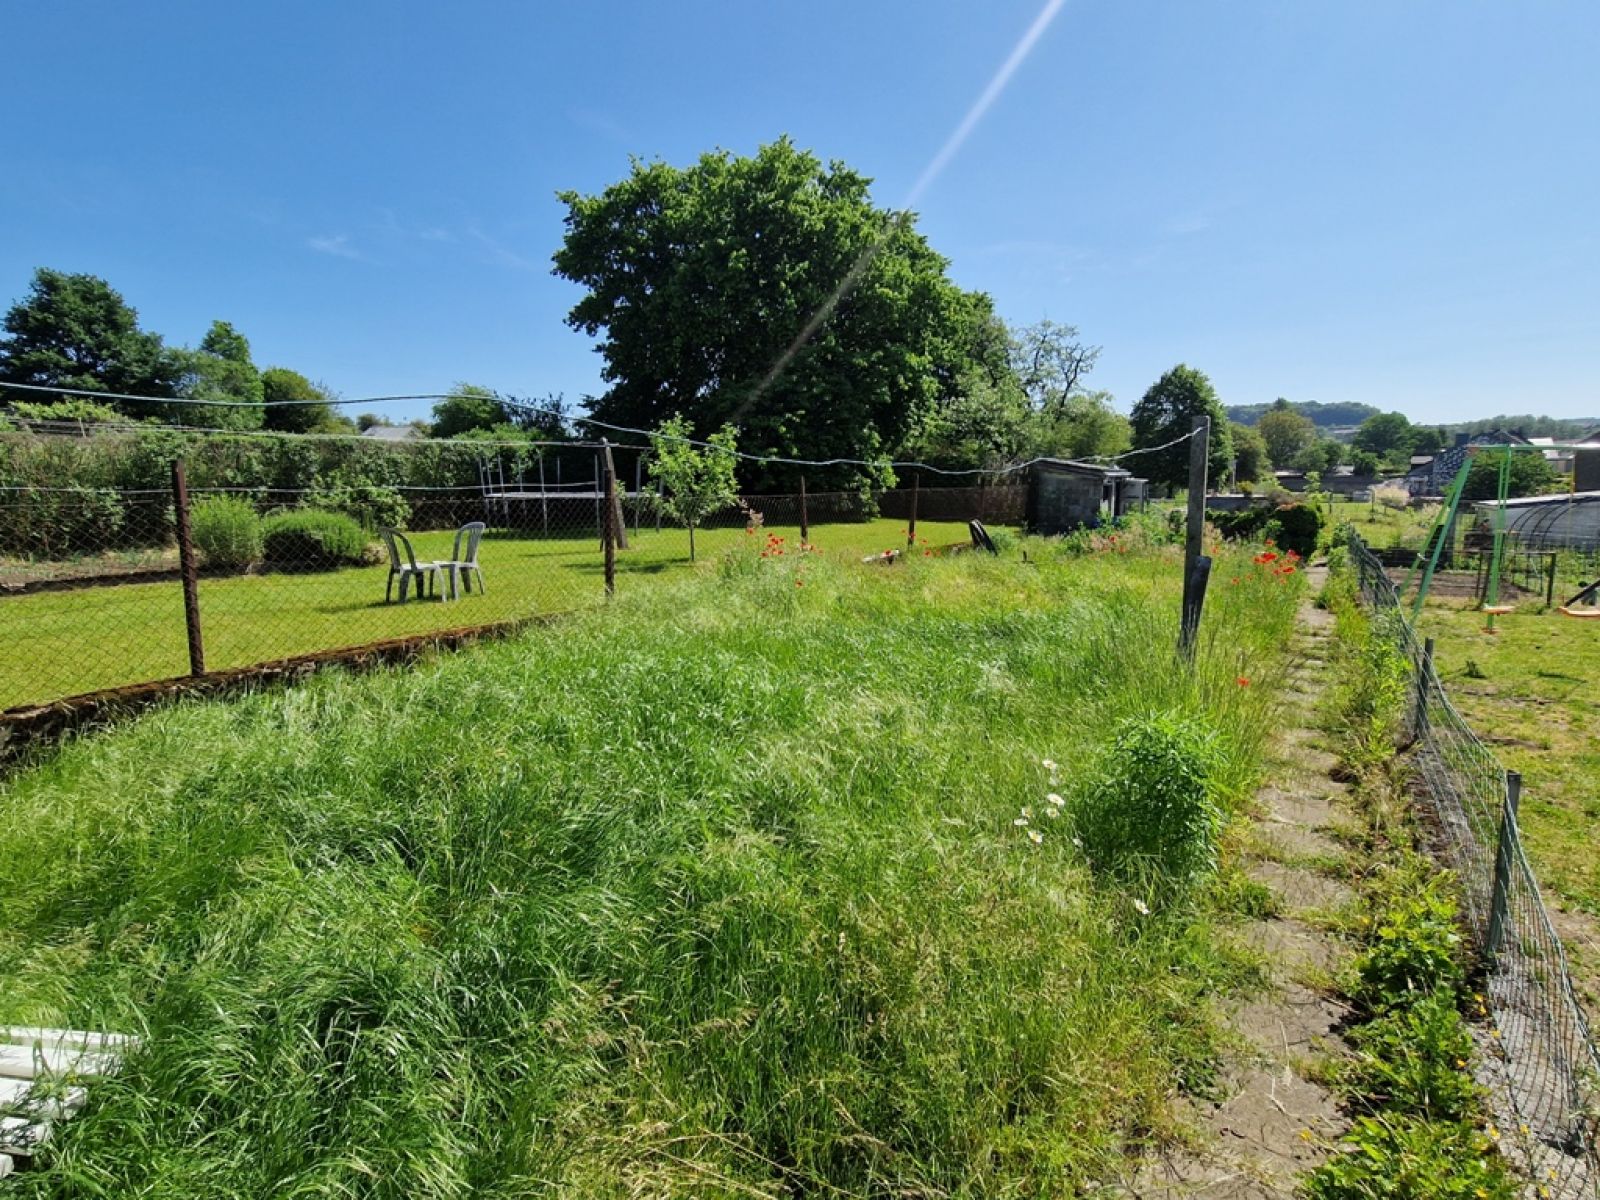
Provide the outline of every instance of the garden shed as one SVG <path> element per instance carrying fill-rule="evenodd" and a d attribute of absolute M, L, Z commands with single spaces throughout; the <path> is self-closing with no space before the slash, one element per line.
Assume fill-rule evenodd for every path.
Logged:
<path fill-rule="evenodd" d="M 1127 470 L 1112 466 L 1057 459 L 1043 459 L 1034 463 L 1030 473 L 1025 524 L 1031 532 L 1046 535 L 1060 534 L 1084 527 L 1093 528 L 1144 503 L 1146 481 L 1134 478 Z"/>

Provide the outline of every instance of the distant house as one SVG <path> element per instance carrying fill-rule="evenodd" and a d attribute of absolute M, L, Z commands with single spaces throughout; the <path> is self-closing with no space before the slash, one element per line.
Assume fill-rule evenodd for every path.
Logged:
<path fill-rule="evenodd" d="M 1452 446 L 1432 456 L 1413 456 L 1412 465 L 1405 478 L 1405 485 L 1412 495 L 1442 495 L 1454 479 L 1468 455 L 1470 446 L 1484 445 L 1529 444 L 1526 438 L 1498 429 L 1474 435 L 1458 433 Z"/>
<path fill-rule="evenodd" d="M 379 425 L 371 426 L 361 434 L 362 437 L 387 442 L 396 442 L 421 438 L 423 434 L 413 425 Z"/>
<path fill-rule="evenodd" d="M 1574 460 L 1572 449 L 1555 449 L 1557 438 L 1545 436 L 1535 436 L 1527 439 L 1530 445 L 1541 447 L 1545 459 L 1557 474 L 1569 474 L 1573 469 Z"/>

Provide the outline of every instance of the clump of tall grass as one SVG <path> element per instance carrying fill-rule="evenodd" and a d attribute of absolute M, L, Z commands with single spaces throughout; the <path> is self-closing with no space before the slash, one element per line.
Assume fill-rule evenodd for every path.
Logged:
<path fill-rule="evenodd" d="M 1111 731 L 1147 719 L 1209 729 L 1209 794 L 1224 805 L 1253 779 L 1290 589 L 1261 579 L 1212 607 L 1216 637 L 1192 672 L 1173 660 L 1178 575 L 1163 555 L 917 558 L 889 571 L 788 554 L 623 597 L 601 612 L 421 667 L 167 709 L 105 736 L 83 739 L 0 785 L 0 1021 L 115 1028 L 146 1035 L 120 1076 L 102 1083 L 19 1194 L 492 1195 L 1062 1194 L 1118 1174 L 1125 1154 L 1164 1126 L 1172 1079 L 1203 1079 L 1214 1051 L 1207 1005 L 1242 976 L 1195 911 L 1176 908 L 1130 923 L 1127 895 L 1096 880 L 1065 834 L 1029 839 L 1011 821 L 1041 791 L 1041 752 L 1071 779 L 1101 769 Z"/>
<path fill-rule="evenodd" d="M 204 497 L 193 506 L 191 521 L 193 538 L 205 565 L 220 568 L 243 568 L 259 560 L 263 550 L 261 522 L 251 501 L 242 497 L 220 495 Z"/>

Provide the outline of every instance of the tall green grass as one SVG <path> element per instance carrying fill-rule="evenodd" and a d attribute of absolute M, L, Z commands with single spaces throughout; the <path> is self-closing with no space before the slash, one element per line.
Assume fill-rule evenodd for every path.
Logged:
<path fill-rule="evenodd" d="M 1120 721 L 1163 714 L 1202 726 L 1215 744 L 1214 797 L 1227 808 L 1249 789 L 1274 716 L 1272 676 L 1293 615 L 1295 582 L 1225 559 L 1195 672 L 1174 663 L 1179 563 L 1167 548 L 1082 556 L 1028 542 L 1030 562 L 969 557 L 876 567 L 749 553 L 584 617 L 402 673 L 320 678 L 295 689 L 172 708 L 72 745 L 0 786 L 0 1020 L 135 1030 L 144 1046 L 67 1127 L 43 1169 L 18 1178 L 17 1194 L 188 1196 L 1054 1195 L 1117 1174 L 1126 1154 L 1163 1128 L 1173 1082 L 1204 1080 L 1213 1055 L 1210 1004 L 1243 970 L 1218 948 L 1202 906 L 1157 907 L 1091 871 L 1061 823 L 1041 815 L 1053 758 L 1064 787 L 1085 787 Z"/>

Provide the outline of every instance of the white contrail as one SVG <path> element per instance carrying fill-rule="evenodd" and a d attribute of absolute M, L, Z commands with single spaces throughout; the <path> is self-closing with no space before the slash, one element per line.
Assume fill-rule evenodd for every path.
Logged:
<path fill-rule="evenodd" d="M 1038 15 L 962 120 L 918 178 L 905 199 L 902 208 L 910 209 L 954 157 L 1000 95 L 1065 4 L 1067 0 L 1048 0 Z"/>
<path fill-rule="evenodd" d="M 1044 6 L 958 125 L 918 177 L 896 216 L 873 243 L 865 249 L 828 298 L 811 316 L 797 336 L 734 414 L 735 423 L 781 375 L 795 356 L 811 339 L 832 314 L 844 297 L 852 290 L 898 226 L 910 220 L 912 207 L 953 158 L 993 105 L 1064 5 L 1067 0 L 1047 0 Z"/>

